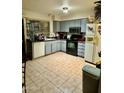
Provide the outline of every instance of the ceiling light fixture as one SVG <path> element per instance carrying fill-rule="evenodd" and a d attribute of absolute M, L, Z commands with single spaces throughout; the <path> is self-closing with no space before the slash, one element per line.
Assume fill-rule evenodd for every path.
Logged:
<path fill-rule="evenodd" d="M 68 13 L 68 7 L 63 7 L 63 13 Z"/>

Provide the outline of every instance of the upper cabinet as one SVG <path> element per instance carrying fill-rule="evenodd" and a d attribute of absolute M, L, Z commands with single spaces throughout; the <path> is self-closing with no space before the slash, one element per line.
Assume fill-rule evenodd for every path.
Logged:
<path fill-rule="evenodd" d="M 68 22 L 69 26 L 68 24 L 69 28 L 72 27 L 80 27 L 81 25 L 81 20 L 79 19 L 75 19 L 77 20 L 69 20 Z"/>
<path fill-rule="evenodd" d="M 58 21 L 53 21 L 53 31 L 56 32 L 60 32 L 60 22 Z"/>
<path fill-rule="evenodd" d="M 67 21 L 61 21 L 60 24 L 60 28 L 61 32 L 69 32 L 69 22 Z"/>
<path fill-rule="evenodd" d="M 86 32 L 86 25 L 88 22 L 88 18 L 84 18 L 82 19 L 81 20 L 81 32 Z"/>
<path fill-rule="evenodd" d="M 72 27 L 81 27 L 81 32 L 86 32 L 86 24 L 88 23 L 88 19 L 86 18 L 84 18 L 82 19 L 69 20 L 63 21 L 54 21 L 53 24 L 53 28 L 54 32 L 69 32 L 69 28 Z"/>
<path fill-rule="evenodd" d="M 74 21 L 74 27 L 81 27 L 81 20 L 79 19 L 75 20 Z"/>
<path fill-rule="evenodd" d="M 69 28 L 72 27 L 81 27 L 81 20 L 79 19 L 75 20 L 62 21 L 60 23 L 60 28 L 61 32 L 69 32 Z"/>

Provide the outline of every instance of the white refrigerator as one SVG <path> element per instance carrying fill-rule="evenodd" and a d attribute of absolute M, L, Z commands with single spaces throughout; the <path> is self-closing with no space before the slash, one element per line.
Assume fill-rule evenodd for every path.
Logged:
<path fill-rule="evenodd" d="M 99 26 L 102 26 L 99 24 L 95 24 L 89 23 L 91 24 L 87 24 L 86 29 L 86 34 L 85 39 L 86 37 L 85 48 L 85 57 L 84 55 L 85 61 L 95 64 L 101 60 L 101 59 L 98 54 L 101 50 L 101 36 L 99 32 Z"/>

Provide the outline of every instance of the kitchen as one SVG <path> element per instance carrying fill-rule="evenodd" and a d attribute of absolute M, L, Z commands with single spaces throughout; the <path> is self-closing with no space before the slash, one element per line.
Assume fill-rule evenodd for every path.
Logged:
<path fill-rule="evenodd" d="M 94 6 L 100 3 L 95 1 L 97 0 L 90 1 L 90 0 L 85 1 L 79 0 L 59 0 L 61 1 L 53 0 L 50 1 L 46 0 L 45 1 L 39 0 L 34 2 L 33 0 L 23 0 L 23 4 L 22 15 L 23 16 L 22 21 L 23 34 L 24 34 L 23 38 L 24 48 L 25 53 L 24 54 L 24 59 L 27 66 L 27 67 L 24 68 L 32 69 L 31 67 L 34 65 L 30 64 L 36 61 L 36 63 L 39 59 L 41 61 L 45 59 L 46 63 L 48 62 L 49 64 L 50 59 L 53 60 L 49 57 L 52 57 L 56 59 L 58 55 L 58 57 L 62 57 L 64 60 L 69 59 L 69 63 L 73 58 L 77 60 L 83 60 L 84 63 L 87 64 L 94 66 L 98 63 L 101 62 L 100 60 L 101 55 L 100 42 L 100 37 L 99 33 L 101 33 L 100 29 L 101 27 L 100 22 L 101 24 L 100 19 L 97 15 L 94 17 Z M 48 92 L 44 89 L 44 87 L 47 89 L 48 87 L 44 85 L 43 89 L 42 88 L 43 93 L 77 93 L 78 89 L 75 88 L 71 90 L 71 88 L 66 87 L 63 85 L 64 88 L 61 89 L 61 86 L 59 86 L 61 92 L 56 92 L 57 91 L 50 89 L 55 92 Z M 27 89 L 27 93 L 34 93 L 32 92 L 28 92 L 29 90 L 34 91 L 34 90 L 30 89 Z M 48 69 L 52 68 L 50 65 Z M 82 91 L 81 87 L 79 90 Z M 48 57 L 48 59 L 44 58 Z M 82 66 L 78 68 L 82 68 Z M 50 8 L 46 7 L 49 6 Z M 60 58 L 57 59 L 61 60 Z M 60 63 L 61 64 L 57 66 L 59 66 L 62 64 Z M 41 67 L 39 68 L 42 68 L 42 64 Z M 41 64 L 44 62 L 40 63 Z M 28 66 L 29 63 L 29 68 Z M 83 77 L 78 77 L 81 78 Z M 25 82 L 27 81 L 26 79 Z M 81 93 L 83 92 L 78 92 Z"/>

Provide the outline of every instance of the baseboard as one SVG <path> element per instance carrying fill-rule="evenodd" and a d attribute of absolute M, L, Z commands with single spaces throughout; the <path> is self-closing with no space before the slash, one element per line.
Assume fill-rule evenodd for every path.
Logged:
<path fill-rule="evenodd" d="M 96 64 L 89 61 L 85 60 L 85 62 L 95 65 L 96 65 Z"/>

